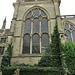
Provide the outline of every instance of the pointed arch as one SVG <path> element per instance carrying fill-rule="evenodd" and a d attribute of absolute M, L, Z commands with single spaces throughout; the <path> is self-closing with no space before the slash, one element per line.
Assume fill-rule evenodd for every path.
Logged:
<path fill-rule="evenodd" d="M 27 19 L 24 17 L 27 16 L 28 13 L 32 10 L 36 8 L 38 8 L 46 13 L 48 19 L 50 19 L 50 16 L 48 12 L 45 8 L 38 6 L 34 6 L 30 8 L 25 12 L 25 13 L 23 17 L 23 20 Z"/>
<path fill-rule="evenodd" d="M 75 41 L 75 26 L 72 22 L 68 21 L 64 21 L 64 30 L 67 37 L 68 41 Z"/>
<path fill-rule="evenodd" d="M 40 51 L 43 49 L 42 48 L 41 46 L 45 47 L 44 48 L 44 50 L 48 47 L 49 41 L 49 36 L 48 31 L 49 33 L 48 26 L 49 26 L 48 23 L 49 19 L 48 21 L 49 17 L 48 13 L 44 8 L 37 6 L 30 8 L 25 14 L 23 18 L 24 22 L 23 30 L 24 28 L 23 33 L 24 33 L 23 36 L 24 36 L 23 39 L 23 50 L 24 52 L 22 53 L 29 53 L 30 51 L 31 55 L 33 53 L 40 53 L 44 51 Z M 40 43 L 44 41 L 43 40 L 45 41 L 46 39 L 47 41 L 45 45 Z M 26 40 L 27 43 L 25 43 Z"/>

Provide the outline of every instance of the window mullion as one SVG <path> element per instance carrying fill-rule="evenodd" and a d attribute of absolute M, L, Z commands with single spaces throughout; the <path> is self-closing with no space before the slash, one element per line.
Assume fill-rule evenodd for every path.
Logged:
<path fill-rule="evenodd" d="M 40 38 L 40 55 L 41 53 L 41 22 L 40 20 L 39 26 Z"/>
<path fill-rule="evenodd" d="M 72 32 L 71 30 L 70 33 L 71 39 L 73 42 Z M 69 31 L 70 29 L 70 23 L 69 25 Z"/>
<path fill-rule="evenodd" d="M 70 32 L 72 41 L 73 41 L 73 38 L 72 31 Z"/>
<path fill-rule="evenodd" d="M 31 33 L 30 44 L 30 54 L 32 54 L 32 38 L 33 26 L 33 22 L 31 22 Z"/>
<path fill-rule="evenodd" d="M 49 45 L 51 41 L 51 40 L 50 36 L 51 32 L 50 33 L 51 27 L 49 19 L 48 22 L 48 31 L 49 35 L 48 33 L 49 37 Z"/>

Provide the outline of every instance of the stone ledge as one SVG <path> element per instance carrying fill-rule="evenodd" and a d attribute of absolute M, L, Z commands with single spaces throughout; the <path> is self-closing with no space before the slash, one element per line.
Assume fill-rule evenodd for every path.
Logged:
<path fill-rule="evenodd" d="M 44 55 L 42 54 L 21 54 L 23 55 L 16 56 L 12 56 L 12 58 L 16 58 L 23 57 L 42 57 Z"/>

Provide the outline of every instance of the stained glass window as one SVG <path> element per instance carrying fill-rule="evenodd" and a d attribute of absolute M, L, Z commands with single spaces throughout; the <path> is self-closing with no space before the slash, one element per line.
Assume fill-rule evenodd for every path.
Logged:
<path fill-rule="evenodd" d="M 75 41 L 75 31 L 72 31 L 73 41 Z"/>
<path fill-rule="evenodd" d="M 46 16 L 45 12 L 41 11 L 41 15 L 44 16 Z"/>
<path fill-rule="evenodd" d="M 39 32 L 39 20 L 38 19 L 34 19 L 33 22 L 33 33 Z"/>
<path fill-rule="evenodd" d="M 73 41 L 71 39 L 71 35 L 69 31 L 64 32 L 66 33 L 68 40 L 69 41 Z"/>
<path fill-rule="evenodd" d="M 39 37 L 37 34 L 34 34 L 32 40 L 32 53 L 40 53 L 40 43 L 39 40 L 40 42 Z"/>
<path fill-rule="evenodd" d="M 71 24 L 70 27 L 71 29 L 75 29 Z"/>
<path fill-rule="evenodd" d="M 65 24 L 65 29 L 68 29 L 69 27 L 69 26 L 66 22 Z"/>
<path fill-rule="evenodd" d="M 43 34 L 42 36 L 41 45 L 42 43 L 41 50 L 42 48 L 42 53 L 46 52 L 45 51 L 49 46 L 49 38 L 48 34 Z"/>
<path fill-rule="evenodd" d="M 23 38 L 23 54 L 25 54 L 25 53 L 40 53 L 40 51 L 43 52 L 41 51 L 42 50 L 44 51 L 48 46 L 49 45 L 49 38 L 47 33 L 48 33 L 48 19 L 47 19 L 47 16 L 46 13 L 42 10 L 40 8 L 35 8 L 29 11 L 29 13 L 27 14 L 27 16 L 25 17 L 25 26 L 24 26 L 24 38 Z M 42 49 L 41 49 L 41 47 L 40 47 L 41 45 L 40 45 L 41 43 L 40 42 L 42 42 Z M 46 34 L 44 34 L 45 32 Z M 32 48 L 32 50 L 30 48 Z M 42 37 L 42 38 L 39 38 Z M 44 47 L 44 50 L 43 50 Z M 43 35 L 42 34 L 43 34 Z M 30 37 L 31 36 L 31 37 Z M 31 39 L 31 40 L 30 40 Z M 42 40 L 42 41 L 41 40 Z M 31 50 L 31 51 L 30 50 Z"/>
<path fill-rule="evenodd" d="M 36 8 L 33 12 L 34 17 L 35 16 L 39 16 L 39 10 L 37 9 Z"/>
<path fill-rule="evenodd" d="M 24 33 L 30 33 L 31 31 L 31 20 L 29 19 L 28 18 L 25 22 L 25 28 Z"/>
<path fill-rule="evenodd" d="M 31 17 L 32 13 L 31 10 L 27 15 L 28 18 Z"/>
<path fill-rule="evenodd" d="M 48 32 L 48 20 L 45 18 L 43 18 L 41 22 L 41 32 Z"/>
<path fill-rule="evenodd" d="M 30 53 L 30 36 L 29 35 L 25 35 L 23 41 L 23 54 L 26 53 Z"/>
<path fill-rule="evenodd" d="M 73 24 L 69 23 L 65 23 L 64 25 L 65 33 L 67 36 L 68 41 L 75 41 L 75 26 Z"/>

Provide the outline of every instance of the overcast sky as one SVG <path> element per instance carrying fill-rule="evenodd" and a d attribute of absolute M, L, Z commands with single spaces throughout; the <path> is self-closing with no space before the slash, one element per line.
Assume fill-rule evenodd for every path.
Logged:
<path fill-rule="evenodd" d="M 7 21 L 6 28 L 10 28 L 11 21 L 13 16 L 14 10 L 14 8 L 12 4 L 17 1 L 15 0 L 1 0 L 0 3 L 0 29 L 2 27 L 3 21 L 6 15 L 7 19 Z M 61 0 L 60 9 L 60 14 L 63 15 L 75 15 L 75 0 Z"/>

